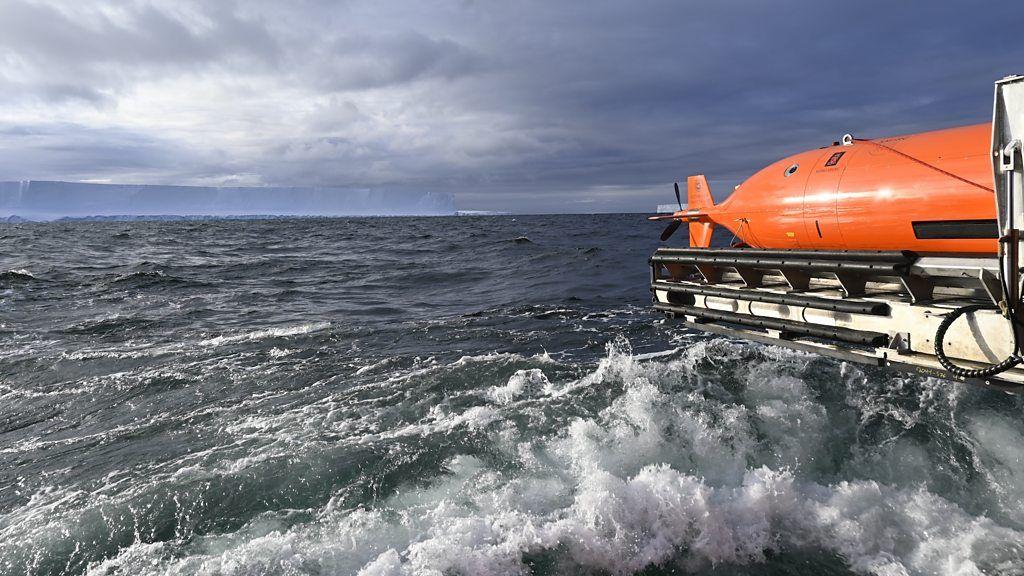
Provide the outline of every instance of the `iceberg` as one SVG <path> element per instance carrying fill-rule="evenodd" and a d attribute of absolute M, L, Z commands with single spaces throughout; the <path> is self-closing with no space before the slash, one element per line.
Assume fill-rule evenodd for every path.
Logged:
<path fill-rule="evenodd" d="M 318 187 L 221 187 L 106 184 L 27 180 L 0 183 L 0 217 L 16 216 L 33 220 L 46 220 L 103 216 L 158 216 L 162 215 L 223 217 L 251 215 L 295 216 L 406 216 L 451 215 L 456 213 L 453 193 L 392 189 L 381 189 Z"/>

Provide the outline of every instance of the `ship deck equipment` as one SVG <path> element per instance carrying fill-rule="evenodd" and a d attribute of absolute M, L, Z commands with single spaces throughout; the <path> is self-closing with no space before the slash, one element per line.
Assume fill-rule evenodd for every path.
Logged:
<path fill-rule="evenodd" d="M 1021 272 L 1024 267 L 1024 162 L 1021 155 L 1024 136 L 1024 77 L 1009 77 L 996 83 L 992 154 L 1000 242 L 998 256 L 923 254 L 908 252 L 868 252 L 734 248 L 659 248 L 650 259 L 654 308 L 694 329 L 803 350 L 850 361 L 895 368 L 931 376 L 969 382 L 1009 392 L 1024 392 L 1024 366 L 1020 365 L 1018 340 L 1024 341 Z M 942 336 L 940 346 L 936 346 L 936 336 Z"/>

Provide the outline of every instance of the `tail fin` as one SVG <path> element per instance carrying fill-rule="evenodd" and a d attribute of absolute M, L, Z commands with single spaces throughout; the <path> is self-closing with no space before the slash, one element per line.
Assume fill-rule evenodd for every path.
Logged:
<path fill-rule="evenodd" d="M 706 178 L 703 174 L 687 177 L 687 187 L 688 209 L 704 211 L 715 206 Z M 688 226 L 691 247 L 709 247 L 715 224 L 708 219 L 701 219 L 700 221 L 690 222 Z"/>

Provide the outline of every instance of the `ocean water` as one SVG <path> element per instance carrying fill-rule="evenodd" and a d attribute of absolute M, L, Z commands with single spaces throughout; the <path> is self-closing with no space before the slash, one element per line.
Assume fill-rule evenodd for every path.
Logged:
<path fill-rule="evenodd" d="M 634 215 L 593 216 L 313 219 L 253 221 L 18 224 L 0 227 L 0 574 L 179 575 L 417 574 L 1024 575 L 1024 402 L 1018 397 L 688 331 L 651 312 L 646 263 L 661 227 Z"/>

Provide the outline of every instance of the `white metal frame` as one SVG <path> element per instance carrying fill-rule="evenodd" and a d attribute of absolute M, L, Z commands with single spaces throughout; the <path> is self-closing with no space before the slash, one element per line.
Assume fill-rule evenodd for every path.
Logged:
<path fill-rule="evenodd" d="M 1009 304 L 1019 302 L 1021 293 L 1021 270 L 1024 266 L 1024 233 L 1024 162 L 1021 158 L 1024 138 L 1024 76 L 1009 76 L 995 83 L 992 140 L 992 151 L 995 197 L 1000 235 L 1000 263 L 1004 281 L 1003 310 Z"/>

